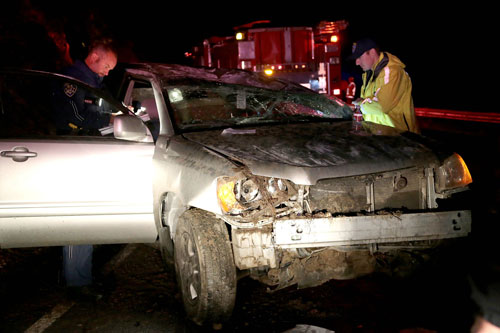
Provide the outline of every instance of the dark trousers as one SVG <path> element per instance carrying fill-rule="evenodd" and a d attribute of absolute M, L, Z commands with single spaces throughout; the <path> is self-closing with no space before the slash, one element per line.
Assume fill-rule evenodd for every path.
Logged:
<path fill-rule="evenodd" d="M 67 286 L 83 286 L 92 284 L 92 263 L 93 245 L 71 245 L 63 247 L 63 274 Z"/>

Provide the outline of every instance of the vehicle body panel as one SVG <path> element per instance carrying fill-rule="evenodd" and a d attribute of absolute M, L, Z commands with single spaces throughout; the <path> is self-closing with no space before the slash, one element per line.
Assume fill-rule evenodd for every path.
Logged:
<path fill-rule="evenodd" d="M 98 140 L 89 139 L 73 140 L 0 140 L 1 151 L 11 150 L 14 146 L 24 146 L 38 155 L 23 162 L 16 162 L 6 157 L 0 158 L 0 176 L 2 187 L 0 194 L 0 247 L 52 245 L 61 245 L 67 242 L 91 243 L 136 242 L 153 242 L 157 236 L 152 223 L 152 196 L 151 163 L 154 146 L 150 144 L 142 144 L 98 138 Z M 122 221 L 126 224 L 130 224 L 122 236 L 118 236 Z M 26 233 L 30 229 L 38 233 L 27 238 Z"/>
<path fill-rule="evenodd" d="M 50 123 L 50 118 L 45 118 L 46 122 L 40 122 L 40 132 L 22 131 L 22 120 L 15 123 L 18 129 L 7 136 L 4 132 L 0 137 L 0 248 L 76 244 L 94 244 L 140 242 L 155 242 L 157 235 L 154 224 L 152 197 L 152 158 L 154 151 L 154 144 L 137 135 L 137 129 L 146 134 L 147 129 L 142 122 L 128 121 L 131 116 L 125 115 L 116 121 L 124 140 L 119 140 L 111 136 L 75 135 L 59 135 L 43 131 L 42 124 Z M 10 72 L 3 77 L 18 76 L 21 83 L 28 74 L 27 83 L 42 76 L 44 82 L 51 83 L 50 79 L 74 82 L 83 90 L 86 86 L 63 76 L 37 72 L 17 73 Z M 46 115 L 41 111 L 52 107 L 51 103 L 43 104 L 49 99 L 30 99 L 28 90 L 17 95 L 16 102 L 22 102 L 31 107 L 32 114 L 41 117 Z M 9 104 L 9 98 L 15 91 L 4 85 L 2 105 L 8 116 L 0 121 L 15 121 L 15 115 L 9 114 L 17 104 Z M 33 109 L 32 102 L 39 103 L 40 110 Z"/>

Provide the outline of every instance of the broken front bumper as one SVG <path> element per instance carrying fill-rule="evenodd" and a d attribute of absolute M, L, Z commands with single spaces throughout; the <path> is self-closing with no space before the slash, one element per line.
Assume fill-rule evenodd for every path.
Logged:
<path fill-rule="evenodd" d="M 284 248 L 315 247 L 349 245 L 423 240 L 465 237 L 471 230 L 471 211 L 454 211 L 450 212 L 422 213 L 394 215 L 385 215 L 306 219 L 281 220 L 274 223 L 274 245 Z"/>
<path fill-rule="evenodd" d="M 403 214 L 388 214 L 339 217 L 282 219 L 274 221 L 272 228 L 252 229 L 232 229 L 232 239 L 236 265 L 241 269 L 263 266 L 276 267 L 275 248 L 286 249 L 343 246 L 365 244 L 376 244 L 454 238 L 467 236 L 471 230 L 471 212 L 467 210 L 434 212 Z"/>

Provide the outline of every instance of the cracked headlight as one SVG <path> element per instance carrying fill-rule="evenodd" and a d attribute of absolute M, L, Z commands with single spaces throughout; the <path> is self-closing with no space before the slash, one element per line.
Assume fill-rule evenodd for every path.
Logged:
<path fill-rule="evenodd" d="M 446 159 L 442 165 L 438 168 L 436 173 L 437 177 L 436 182 L 438 193 L 444 190 L 448 190 L 460 187 L 464 187 L 471 183 L 472 183 L 472 178 L 467 166 L 461 156 L 455 153 L 453 155 Z"/>
<path fill-rule="evenodd" d="M 289 199 L 287 183 L 280 179 L 260 177 L 220 177 L 217 181 L 217 196 L 220 208 L 224 213 L 233 215 L 240 214 L 246 211 L 253 211 L 269 205 L 275 206 Z"/>
<path fill-rule="evenodd" d="M 237 198 L 241 201 L 245 203 L 250 203 L 260 199 L 261 197 L 258 186 L 253 179 L 245 179 L 243 180 L 237 181 L 235 188 L 235 194 Z"/>

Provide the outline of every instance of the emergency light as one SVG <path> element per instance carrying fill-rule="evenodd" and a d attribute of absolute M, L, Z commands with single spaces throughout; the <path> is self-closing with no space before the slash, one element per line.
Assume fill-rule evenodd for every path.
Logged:
<path fill-rule="evenodd" d="M 264 72 L 266 75 L 271 76 L 273 74 L 273 70 L 269 68 L 267 69 L 265 69 Z"/>

